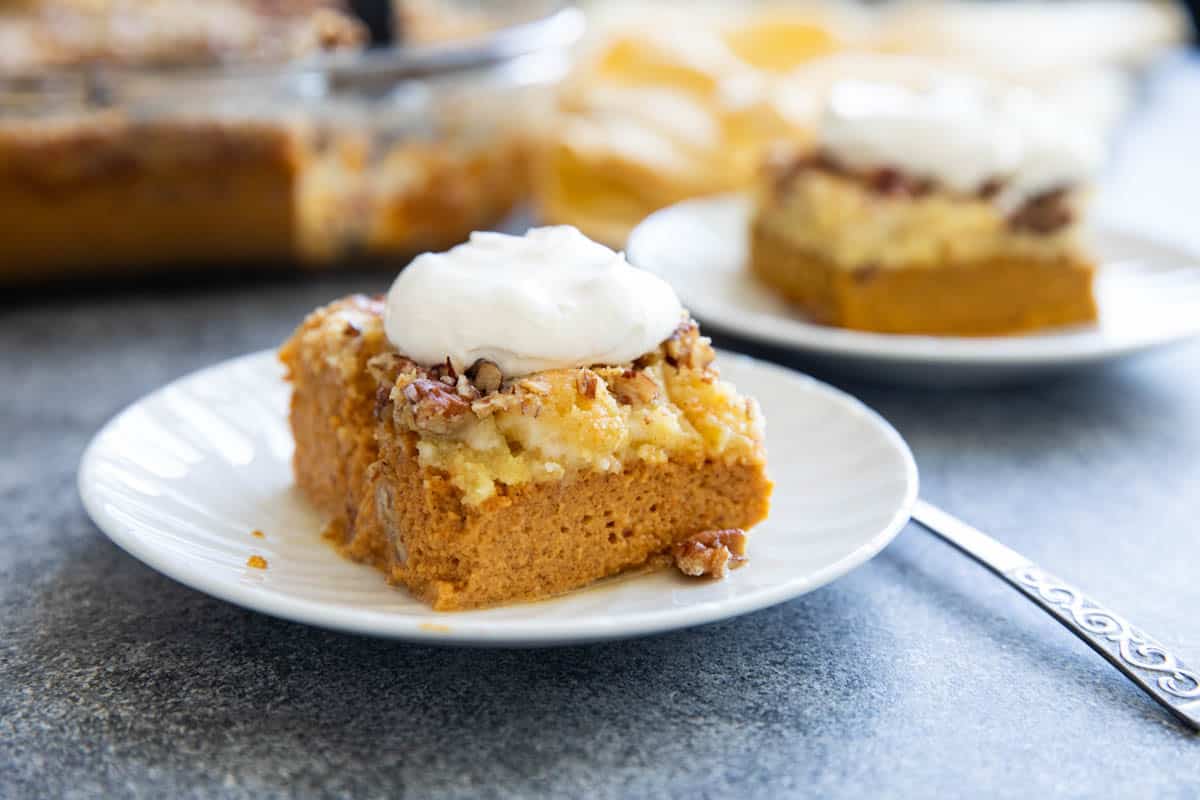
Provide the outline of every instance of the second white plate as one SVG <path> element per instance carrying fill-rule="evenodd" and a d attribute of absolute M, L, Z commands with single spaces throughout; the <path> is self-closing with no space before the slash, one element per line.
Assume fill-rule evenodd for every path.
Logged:
<path fill-rule="evenodd" d="M 79 471 L 80 494 L 91 517 L 114 542 L 153 568 L 189 586 L 240 605 L 291 620 L 365 634 L 442 643 L 485 645 L 546 645 L 634 636 L 719 620 L 778 603 L 830 582 L 878 553 L 905 524 L 917 490 L 916 468 L 903 440 L 885 421 L 848 395 L 788 370 L 730 354 L 720 357 L 724 375 L 761 402 L 768 421 L 769 470 L 776 483 L 770 518 L 751 533 L 750 563 L 719 582 L 693 580 L 668 572 L 621 577 L 548 601 L 441 615 L 385 582 L 376 570 L 344 560 L 320 537 L 322 521 L 293 487 L 291 466 L 292 440 L 285 420 L 289 391 L 274 353 L 264 352 L 226 362 L 182 379 L 142 399 L 108 423 L 87 449 Z M 251 568 L 247 562 L 254 554 L 266 558 L 267 569 Z"/>
<path fill-rule="evenodd" d="M 657 273 L 673 285 L 696 318 L 729 333 L 792 349 L 823 365 L 864 377 L 910 383 L 956 385 L 1023 380 L 1112 360 L 1200 335 L 1200 261 L 1196 256 L 1139 236 L 1104 228 L 1092 232 L 1100 263 L 1097 290 L 1100 313 L 1099 324 L 1023 336 L 970 338 L 892 335 L 845 330 L 814 324 L 753 278 L 746 269 L 749 204 L 739 196 L 724 196 L 681 203 L 653 214 L 632 232 L 627 250 L 632 263 Z"/>

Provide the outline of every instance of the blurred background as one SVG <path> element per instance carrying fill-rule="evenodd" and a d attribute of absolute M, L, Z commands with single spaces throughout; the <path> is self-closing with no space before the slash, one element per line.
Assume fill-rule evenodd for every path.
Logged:
<path fill-rule="evenodd" d="M 138 276 L 268 271 L 285 275 L 344 268 L 394 271 L 419 251 L 449 247 L 476 229 L 566 222 L 617 248 L 649 212 L 685 198 L 742 189 L 751 185 L 765 151 L 780 141 L 802 148 L 810 140 L 823 99 L 837 81 L 860 78 L 922 85 L 949 75 L 1037 92 L 1065 111 L 1068 119 L 1101 132 L 1114 153 L 1144 95 L 1148 72 L 1184 62 L 1194 32 L 1195 6 L 1145 0 L 961 0 L 859 4 L 828 2 L 665 2 L 517 0 L 513 2 L 273 0 L 0 0 L 0 285 L 38 287 Z M 1107 197 L 1120 197 L 1121 171 L 1106 175 Z M 1200 83 L 1193 74 L 1181 89 L 1193 97 Z"/>

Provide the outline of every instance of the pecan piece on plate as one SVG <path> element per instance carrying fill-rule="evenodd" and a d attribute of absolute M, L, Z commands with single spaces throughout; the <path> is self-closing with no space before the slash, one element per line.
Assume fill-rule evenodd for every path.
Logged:
<path fill-rule="evenodd" d="M 676 567 L 686 575 L 697 577 L 708 576 L 719 579 L 724 577 L 730 568 L 737 568 L 747 561 L 746 551 L 747 535 L 742 529 L 728 529 L 703 531 L 675 545 L 672 550 Z"/>

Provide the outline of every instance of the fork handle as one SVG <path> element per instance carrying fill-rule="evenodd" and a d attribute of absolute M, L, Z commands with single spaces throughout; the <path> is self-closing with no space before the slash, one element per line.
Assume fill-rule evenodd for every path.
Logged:
<path fill-rule="evenodd" d="M 1188 667 L 1161 644 L 1130 624 L 1126 619 L 1085 595 L 1081 590 L 1045 571 L 1018 553 L 947 513 L 919 499 L 913 509 L 913 520 L 989 569 L 1048 613 L 1125 675 L 1192 731 L 1200 732 L 1200 673 Z"/>

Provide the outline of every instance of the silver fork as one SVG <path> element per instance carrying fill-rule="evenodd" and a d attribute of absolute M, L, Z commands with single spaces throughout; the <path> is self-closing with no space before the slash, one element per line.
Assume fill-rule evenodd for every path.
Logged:
<path fill-rule="evenodd" d="M 1200 673 L 1188 667 L 1162 645 L 1133 626 L 1125 619 L 1088 597 L 1080 590 L 1043 570 L 1028 559 L 978 530 L 922 500 L 917 500 L 912 513 L 913 520 L 987 568 L 1038 605 L 1125 675 L 1192 731 L 1200 732 Z"/>

